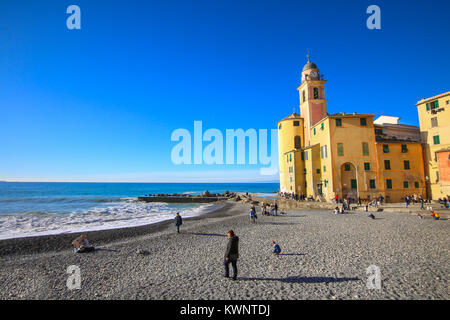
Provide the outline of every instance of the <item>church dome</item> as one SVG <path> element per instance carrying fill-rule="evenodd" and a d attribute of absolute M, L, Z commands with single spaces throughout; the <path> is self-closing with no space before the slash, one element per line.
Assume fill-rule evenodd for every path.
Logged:
<path fill-rule="evenodd" d="M 303 70 L 304 71 L 311 69 L 318 69 L 317 65 L 309 60 L 311 59 L 310 58 L 309 53 L 307 56 L 308 60 L 306 64 L 304 65 Z"/>
<path fill-rule="evenodd" d="M 308 61 L 308 63 L 303 67 L 303 71 L 305 71 L 311 69 L 318 69 L 316 64 L 312 62 Z"/>

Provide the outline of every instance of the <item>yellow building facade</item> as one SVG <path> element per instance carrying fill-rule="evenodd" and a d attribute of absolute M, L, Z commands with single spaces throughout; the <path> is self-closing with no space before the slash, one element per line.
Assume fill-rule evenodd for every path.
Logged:
<path fill-rule="evenodd" d="M 370 114 L 344 113 L 328 114 L 325 96 L 325 81 L 316 64 L 312 63 L 309 59 L 302 71 L 302 79 L 298 89 L 300 101 L 300 114 L 294 113 L 278 122 L 278 136 L 280 175 L 280 192 L 320 198 L 324 201 L 330 201 L 337 196 L 340 198 L 367 199 L 382 195 L 387 201 L 400 201 L 407 195 L 424 195 L 425 185 L 419 128 L 390 123 L 374 124 L 374 115 Z M 383 130 L 390 132 L 395 131 L 397 136 L 383 134 Z"/>
<path fill-rule="evenodd" d="M 418 101 L 416 105 L 418 113 L 420 127 L 420 131 L 422 136 L 425 170 L 425 176 L 428 194 L 432 199 L 436 200 L 450 195 L 450 171 L 449 167 L 450 157 L 450 92 L 445 93 Z"/>

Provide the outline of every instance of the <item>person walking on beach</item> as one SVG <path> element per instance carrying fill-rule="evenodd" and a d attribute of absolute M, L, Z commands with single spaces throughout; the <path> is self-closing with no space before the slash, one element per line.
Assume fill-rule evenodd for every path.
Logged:
<path fill-rule="evenodd" d="M 275 202 L 274 207 L 275 216 L 277 216 L 278 205 L 277 202 Z"/>
<path fill-rule="evenodd" d="M 179 213 L 178 211 L 176 214 L 175 221 L 175 225 L 177 229 L 177 233 L 180 233 L 180 227 L 182 224 L 182 218 Z"/>
<path fill-rule="evenodd" d="M 224 277 L 229 278 L 230 274 L 229 273 L 229 265 L 231 262 L 233 270 L 233 275 L 232 279 L 235 280 L 237 279 L 238 270 L 237 267 L 237 261 L 239 257 L 239 252 L 238 248 L 239 244 L 239 237 L 235 235 L 234 231 L 230 229 L 227 233 L 228 241 L 226 250 L 224 258 L 224 266 L 225 272 Z"/>
<path fill-rule="evenodd" d="M 250 213 L 249 214 L 251 223 L 256 223 L 256 217 L 257 219 L 256 213 L 256 211 L 253 205 L 250 210 Z"/>

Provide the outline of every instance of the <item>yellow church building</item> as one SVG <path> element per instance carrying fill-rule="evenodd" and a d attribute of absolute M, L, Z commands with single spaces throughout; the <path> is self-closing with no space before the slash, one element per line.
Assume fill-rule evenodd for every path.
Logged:
<path fill-rule="evenodd" d="M 328 114 L 325 96 L 325 81 L 317 66 L 308 57 L 308 61 L 301 72 L 301 83 L 298 88 L 300 100 L 300 114 L 294 113 L 278 122 L 278 135 L 280 178 L 280 191 L 288 193 L 319 198 L 324 201 L 331 201 L 336 195 L 340 198 L 367 199 L 382 195 L 388 202 L 401 202 L 406 195 L 421 195 L 425 197 L 425 186 L 420 131 L 418 127 L 400 124 L 398 122 L 399 118 L 382 116 L 375 120 L 373 114 L 344 113 Z"/>

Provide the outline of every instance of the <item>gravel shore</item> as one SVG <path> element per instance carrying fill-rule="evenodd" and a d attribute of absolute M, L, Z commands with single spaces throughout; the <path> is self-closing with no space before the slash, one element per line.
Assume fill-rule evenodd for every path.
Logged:
<path fill-rule="evenodd" d="M 0 240 L 0 299 L 234 299 L 449 299 L 449 223 L 447 219 L 435 221 L 428 216 L 421 220 L 407 213 L 375 213 L 376 220 L 369 219 L 366 213 L 353 213 L 338 215 L 322 210 L 288 210 L 286 215 L 274 217 L 261 216 L 261 209 L 257 209 L 258 217 L 256 225 L 250 224 L 248 216 L 249 205 L 224 201 L 217 210 L 201 217 L 185 219 L 180 234 L 176 234 L 174 223 L 170 221 L 148 226 L 91 232 L 86 233 L 92 245 L 100 249 L 92 253 L 76 254 L 72 252 L 70 242 L 79 234 Z M 227 241 L 226 232 L 232 228 L 240 238 L 239 276 L 237 282 L 223 278 L 223 256 Z M 79 266 L 81 271 L 81 290 L 69 290 L 66 285 L 69 265 Z M 381 289 L 368 289 L 366 269 L 371 265 L 379 266 L 381 273 Z M 280 243 L 282 254 L 278 257 L 272 256 L 271 240 Z"/>

